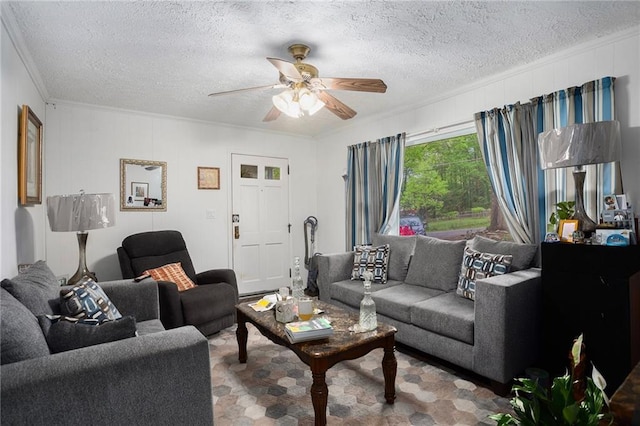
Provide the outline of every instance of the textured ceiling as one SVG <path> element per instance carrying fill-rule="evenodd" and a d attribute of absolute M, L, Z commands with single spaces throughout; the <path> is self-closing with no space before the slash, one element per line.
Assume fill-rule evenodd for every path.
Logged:
<path fill-rule="evenodd" d="M 16 41 L 32 58 L 49 100 L 64 100 L 314 136 L 359 119 L 424 101 L 468 83 L 532 61 L 568 47 L 637 25 L 640 21 L 640 2 L 584 1 L 523 2 L 328 1 L 92 2 L 3 2 L 3 18 L 12 32 L 18 30 Z M 389 87 L 386 94 L 335 91 L 331 93 L 358 112 L 354 119 L 344 122 L 327 110 L 296 120 L 283 115 L 272 123 L 261 122 L 271 105 L 270 97 L 279 91 L 271 89 L 210 98 L 209 93 L 277 83 L 278 71 L 264 58 L 268 56 L 293 61 L 286 50 L 290 44 L 302 42 L 312 47 L 306 62 L 315 65 L 323 77 L 349 77 L 382 78 Z"/>

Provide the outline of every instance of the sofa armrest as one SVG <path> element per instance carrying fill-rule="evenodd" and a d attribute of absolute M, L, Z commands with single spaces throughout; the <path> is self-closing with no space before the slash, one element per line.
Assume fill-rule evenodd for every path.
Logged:
<path fill-rule="evenodd" d="M 523 373 L 525 368 L 531 365 L 537 360 L 540 349 L 541 291 L 541 268 L 531 268 L 476 281 L 474 336 L 474 371 L 500 383 L 506 384 L 517 375 Z"/>
<path fill-rule="evenodd" d="M 213 413 L 208 342 L 194 327 L 189 326 L 70 351 L 1 366 L 1 400 L 2 423 L 17 425 L 47 424 L 52 425 L 116 424 L 190 424 L 213 425 Z"/>
<path fill-rule="evenodd" d="M 168 281 L 158 281 L 158 285 L 160 308 L 160 318 L 163 325 L 166 329 L 172 329 L 185 325 L 184 317 L 180 293 L 176 284 Z"/>
<path fill-rule="evenodd" d="M 139 282 L 128 279 L 124 280 L 108 281 L 98 283 L 108 296 L 113 303 L 123 316 L 132 316 L 139 322 L 160 318 L 159 307 L 158 284 L 153 280 L 149 278 Z"/>
<path fill-rule="evenodd" d="M 238 300 L 238 290 L 236 277 L 235 272 L 231 269 L 213 269 L 196 274 L 196 284 L 201 285 L 212 284 L 224 282 L 230 285 L 233 289 L 235 293 L 236 297 L 236 303 Z"/>
<path fill-rule="evenodd" d="M 344 252 L 346 253 L 323 254 L 317 256 L 317 262 L 318 272 L 317 281 L 319 292 L 319 296 L 320 300 L 327 301 L 331 301 L 330 285 L 335 282 L 346 280 L 351 278 L 351 273 L 353 269 L 354 252 Z"/>

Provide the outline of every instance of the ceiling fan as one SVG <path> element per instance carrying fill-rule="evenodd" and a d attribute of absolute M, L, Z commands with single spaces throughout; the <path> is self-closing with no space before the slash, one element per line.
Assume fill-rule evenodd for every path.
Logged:
<path fill-rule="evenodd" d="M 282 92 L 272 97 L 273 106 L 262 121 L 266 122 L 276 120 L 282 112 L 289 116 L 297 118 L 306 114 L 311 115 L 324 107 L 345 121 L 357 115 L 355 111 L 326 91 L 331 90 L 340 90 L 385 93 L 387 88 L 386 84 L 380 79 L 356 78 L 319 78 L 317 67 L 303 62 L 311 49 L 303 44 L 294 44 L 287 48 L 297 62 L 293 63 L 280 59 L 267 57 L 267 60 L 276 67 L 279 72 L 279 84 L 247 88 L 209 94 L 209 96 L 217 96 L 246 91 L 270 89 L 285 89 Z"/>

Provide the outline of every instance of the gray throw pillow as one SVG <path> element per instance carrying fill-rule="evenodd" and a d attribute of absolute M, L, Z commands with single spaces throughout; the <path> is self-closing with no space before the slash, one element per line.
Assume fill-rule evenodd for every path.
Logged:
<path fill-rule="evenodd" d="M 415 236 L 401 236 L 383 235 L 376 233 L 372 239 L 373 246 L 381 246 L 387 244 L 389 245 L 388 279 L 393 280 L 404 281 L 407 275 L 411 258 L 415 248 L 416 240 Z"/>
<path fill-rule="evenodd" d="M 35 315 L 53 314 L 59 312 L 59 294 L 60 286 L 56 277 L 44 261 L 37 261 L 25 271 L 10 279 L 4 279 L 0 285 L 4 288 L 26 307 Z"/>
<path fill-rule="evenodd" d="M 530 268 L 538 251 L 538 245 L 534 244 L 526 244 L 507 241 L 497 241 L 481 236 L 476 236 L 468 242 L 470 247 L 477 251 L 497 254 L 512 255 L 513 257 L 511 267 L 511 271 L 516 271 Z"/>
<path fill-rule="evenodd" d="M 0 289 L 0 340 L 1 364 L 7 364 L 20 361 L 49 355 L 50 352 L 41 329 L 36 318 L 27 308 L 4 289 Z"/>
<path fill-rule="evenodd" d="M 446 291 L 451 291 L 456 289 L 460 271 L 462 257 L 466 242 L 465 240 L 457 241 L 448 241 L 430 237 L 418 235 L 416 241 L 415 251 L 411 261 L 405 282 L 408 284 L 419 285 L 430 288 Z"/>
<path fill-rule="evenodd" d="M 51 353 L 56 353 L 110 342 L 136 336 L 136 322 L 134 318 L 129 316 L 113 321 L 105 321 L 100 323 L 96 320 L 82 320 L 56 315 L 57 316 L 44 315 L 37 318 Z"/>

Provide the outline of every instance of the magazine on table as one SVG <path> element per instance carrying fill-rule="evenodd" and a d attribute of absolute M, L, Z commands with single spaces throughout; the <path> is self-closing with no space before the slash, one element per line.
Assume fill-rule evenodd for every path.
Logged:
<path fill-rule="evenodd" d="M 285 325 L 285 331 L 287 336 L 291 343 L 295 343 L 312 340 L 325 338 L 331 336 L 333 333 L 333 329 L 329 320 L 323 317 L 319 317 L 306 321 L 301 321 L 289 323 Z"/>

